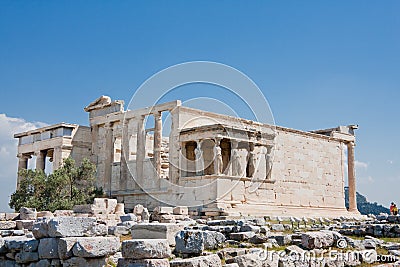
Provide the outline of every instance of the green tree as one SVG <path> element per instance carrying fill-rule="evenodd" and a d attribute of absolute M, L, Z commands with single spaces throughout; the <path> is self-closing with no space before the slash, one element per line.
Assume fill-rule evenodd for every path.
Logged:
<path fill-rule="evenodd" d="M 22 176 L 19 188 L 11 196 L 9 206 L 18 211 L 22 206 L 34 208 L 38 210 L 48 210 L 53 212 L 58 209 L 72 209 L 74 205 L 92 203 L 94 198 L 103 195 L 102 188 L 95 188 L 95 177 L 96 167 L 88 159 L 84 159 L 80 166 L 76 166 L 75 161 L 71 158 L 67 158 L 64 162 L 62 167 L 56 170 L 52 174 L 46 175 L 42 170 L 21 170 L 19 174 Z"/>

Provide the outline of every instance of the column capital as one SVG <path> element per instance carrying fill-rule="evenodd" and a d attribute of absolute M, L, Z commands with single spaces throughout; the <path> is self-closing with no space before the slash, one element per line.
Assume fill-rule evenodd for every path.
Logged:
<path fill-rule="evenodd" d="M 32 157 L 30 155 L 22 154 L 23 153 L 18 153 L 17 156 L 17 158 L 22 159 L 29 159 Z"/>
<path fill-rule="evenodd" d="M 44 151 L 40 150 L 39 151 L 35 151 L 34 154 L 36 157 L 41 156 L 39 157 L 43 157 L 45 153 Z"/>
<path fill-rule="evenodd" d="M 217 137 L 213 138 L 215 139 L 215 145 L 218 146 L 219 146 L 221 141 L 223 138 L 221 137 Z"/>
<path fill-rule="evenodd" d="M 232 147 L 238 148 L 237 147 L 239 143 L 239 141 L 235 139 L 230 139 L 230 140 Z"/>
<path fill-rule="evenodd" d="M 113 126 L 113 122 L 106 122 L 104 125 L 105 128 L 108 129 L 112 128 Z"/>
<path fill-rule="evenodd" d="M 156 112 L 151 113 L 154 117 L 156 119 L 161 119 L 162 113 L 161 111 L 154 111 Z"/>
<path fill-rule="evenodd" d="M 201 139 L 196 141 L 197 147 L 198 148 L 200 149 L 204 141 L 205 140 Z"/>
<path fill-rule="evenodd" d="M 349 141 L 348 143 L 347 141 L 347 146 L 350 147 L 350 146 L 355 147 L 356 146 L 355 141 Z"/>

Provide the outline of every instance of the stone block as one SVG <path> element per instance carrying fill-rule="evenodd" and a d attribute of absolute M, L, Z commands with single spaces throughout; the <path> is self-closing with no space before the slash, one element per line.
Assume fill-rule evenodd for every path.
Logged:
<path fill-rule="evenodd" d="M 14 221 L 0 221 L 0 230 L 8 230 L 15 229 L 16 227 L 16 222 Z"/>
<path fill-rule="evenodd" d="M 19 217 L 19 213 L 5 213 L 5 219 L 8 221 L 14 220 L 18 218 Z"/>
<path fill-rule="evenodd" d="M 113 226 L 108 228 L 108 234 L 111 235 L 119 236 L 124 235 L 129 235 L 130 233 L 130 228 L 120 225 L 116 225 L 118 226 Z"/>
<path fill-rule="evenodd" d="M 107 214 L 107 220 L 116 220 L 117 219 L 117 215 L 115 214 Z"/>
<path fill-rule="evenodd" d="M 73 210 L 57 210 L 52 214 L 56 217 L 71 216 L 73 216 Z"/>
<path fill-rule="evenodd" d="M 135 206 L 134 205 L 133 213 L 137 215 L 141 215 L 143 213 L 144 209 L 143 205 L 139 204 Z"/>
<path fill-rule="evenodd" d="M 33 239 L 28 239 L 30 240 L 26 240 L 23 244 L 22 247 L 22 251 L 28 252 L 32 252 L 37 251 L 39 243 L 39 240 Z"/>
<path fill-rule="evenodd" d="M 118 260 L 118 264 L 117 267 L 170 267 L 170 264 L 168 259 L 143 259 L 139 260 L 126 258 L 121 258 Z"/>
<path fill-rule="evenodd" d="M 77 240 L 77 237 L 68 237 L 64 238 L 60 238 L 58 242 L 58 249 L 57 247 L 59 258 L 63 260 L 70 258 L 73 256 L 73 252 L 72 250 Z"/>
<path fill-rule="evenodd" d="M 253 244 L 262 244 L 268 242 L 268 236 L 259 234 L 254 235 L 253 237 L 249 238 L 248 242 L 252 243 Z"/>
<path fill-rule="evenodd" d="M 256 234 L 253 232 L 238 232 L 236 233 L 232 233 L 230 234 L 230 238 L 233 240 L 240 241 L 244 241 L 248 240 L 254 236 Z"/>
<path fill-rule="evenodd" d="M 103 209 L 106 210 L 107 208 L 107 202 L 106 204 L 107 199 L 105 198 L 95 198 L 93 202 L 93 206 L 99 209 Z"/>
<path fill-rule="evenodd" d="M 160 259 L 167 258 L 171 256 L 171 250 L 168 241 L 165 239 L 137 239 L 135 240 L 129 240 L 123 241 L 122 246 L 122 255 L 124 258 L 145 259 Z"/>
<path fill-rule="evenodd" d="M 204 251 L 205 247 L 203 235 L 203 232 L 198 230 L 183 230 L 178 233 L 175 237 L 175 245 L 176 243 L 175 251 L 179 253 L 188 254 L 200 254 Z"/>
<path fill-rule="evenodd" d="M 263 263 L 259 256 L 258 255 L 254 253 L 255 254 L 248 254 L 235 257 L 232 259 L 232 263 L 237 263 L 239 267 L 245 267 L 249 266 L 254 267 L 273 266 L 278 266 L 278 264 L 274 265 L 263 265 Z"/>
<path fill-rule="evenodd" d="M 0 238 L 0 253 L 5 253 L 7 250 L 7 248 L 5 244 L 5 239 L 1 237 Z"/>
<path fill-rule="evenodd" d="M 334 237 L 332 233 L 330 232 L 307 232 L 302 234 L 302 246 L 305 248 L 309 249 L 322 248 L 329 247 L 333 245 L 334 245 Z"/>
<path fill-rule="evenodd" d="M 52 212 L 48 211 L 41 211 L 37 212 L 37 218 L 50 218 L 54 217 L 54 214 Z"/>
<path fill-rule="evenodd" d="M 131 213 L 123 215 L 120 215 L 120 220 L 123 222 L 130 221 L 137 222 L 137 216 L 135 214 Z"/>
<path fill-rule="evenodd" d="M 73 217 L 56 217 L 48 220 L 48 235 L 51 237 L 72 237 L 89 236 L 93 235 L 96 230 L 97 223 L 95 218 L 87 217 L 89 218 Z"/>
<path fill-rule="evenodd" d="M 73 257 L 71 258 L 63 261 L 62 264 L 63 267 L 88 267 L 92 267 L 107 266 L 107 260 L 105 257 L 95 258 L 85 258 L 77 257 Z"/>
<path fill-rule="evenodd" d="M 100 257 L 110 255 L 115 253 L 119 250 L 120 246 L 120 241 L 118 237 L 79 237 L 77 241 L 73 248 L 73 255 L 79 257 L 89 258 Z"/>
<path fill-rule="evenodd" d="M 42 259 L 55 259 L 59 258 L 58 251 L 58 239 L 56 238 L 42 238 L 44 239 L 40 239 L 38 248 L 39 258 Z"/>
<path fill-rule="evenodd" d="M 124 203 L 117 203 L 117 205 L 115 209 L 115 214 L 120 215 L 121 215 L 125 214 L 124 209 L 125 205 L 124 207 Z"/>
<path fill-rule="evenodd" d="M 219 257 L 215 254 L 213 254 L 206 256 L 202 256 L 185 259 L 176 259 L 171 261 L 170 264 L 171 267 L 204 267 L 208 266 L 217 267 L 222 267 L 221 261 Z M 252 266 L 253 267 L 252 265 L 248 265 L 248 266 Z"/>
<path fill-rule="evenodd" d="M 28 267 L 61 267 L 61 262 L 60 264 L 59 260 L 53 259 L 54 260 L 43 259 L 36 262 L 34 262 L 30 263 Z M 55 262 L 58 261 L 58 264 Z"/>
<path fill-rule="evenodd" d="M 291 235 L 283 234 L 274 234 L 269 237 L 275 239 L 278 245 L 280 246 L 284 246 L 291 243 Z"/>
<path fill-rule="evenodd" d="M 271 227 L 271 231 L 279 231 L 281 232 L 285 230 L 284 225 L 282 224 L 272 224 Z"/>
<path fill-rule="evenodd" d="M 157 223 L 140 223 L 142 224 L 137 224 L 132 227 L 131 232 L 133 239 L 167 239 L 170 245 L 175 245 L 175 235 L 185 227 L 179 224 Z"/>
<path fill-rule="evenodd" d="M 203 231 L 203 233 L 204 245 L 205 249 L 216 249 L 222 245 L 226 238 L 225 237 L 222 233 L 213 231 Z"/>
<path fill-rule="evenodd" d="M 218 216 L 222 215 L 221 214 L 221 212 L 219 211 L 207 211 L 209 212 L 205 212 L 205 216 L 213 217 Z"/>
<path fill-rule="evenodd" d="M 14 221 L 16 222 L 16 228 L 20 230 L 26 229 L 30 231 L 32 231 L 34 222 L 36 221 L 34 220 L 18 220 Z"/>
<path fill-rule="evenodd" d="M 2 221 L 6 220 L 6 214 L 2 212 L 0 212 L 0 221 Z"/>
<path fill-rule="evenodd" d="M 9 260 L 5 259 L 0 262 L 1 264 L 0 266 L 3 267 L 15 267 L 16 265 L 14 260 Z"/>
<path fill-rule="evenodd" d="M 91 230 L 86 233 L 87 236 L 104 236 L 108 234 L 108 226 L 105 224 L 97 224 L 90 229 Z"/>
<path fill-rule="evenodd" d="M 176 222 L 176 218 L 174 217 L 177 215 L 167 214 L 164 214 L 160 215 L 153 215 L 152 218 L 154 220 L 156 220 L 162 223 L 174 223 Z"/>
<path fill-rule="evenodd" d="M 10 235 L 17 236 L 21 236 L 25 235 L 25 230 L 7 230 L 12 232 L 12 234 Z M 28 237 L 34 237 L 32 236 L 28 236 L 30 234 L 27 234 L 27 238 Z"/>
<path fill-rule="evenodd" d="M 107 213 L 112 214 L 114 214 L 116 209 L 116 207 L 118 203 L 117 204 L 117 199 L 107 199 L 106 202 L 106 209 Z"/>
<path fill-rule="evenodd" d="M 13 237 L 15 236 L 9 236 L 11 237 L 6 237 L 4 238 L 5 246 L 9 251 L 18 251 L 22 250 L 24 243 L 31 240 L 35 240 L 34 239 L 25 237 L 26 236 L 19 236 Z"/>
<path fill-rule="evenodd" d="M 124 222 L 116 224 L 119 226 L 124 226 L 128 228 L 129 229 L 130 229 L 135 225 L 138 223 L 131 221 L 126 221 Z"/>
<path fill-rule="evenodd" d="M 20 214 L 20 220 L 36 220 L 37 218 L 37 212 L 35 208 L 33 208 L 21 207 L 19 212 Z"/>
<path fill-rule="evenodd" d="M 107 214 L 107 212 L 106 208 L 102 209 L 90 204 L 87 204 L 83 205 L 75 205 L 73 208 L 73 212 L 79 214 Z"/>
<path fill-rule="evenodd" d="M 12 233 L 16 230 L 0 230 L 0 236 L 3 237 L 10 236 L 14 234 Z"/>
<path fill-rule="evenodd" d="M 188 212 L 188 207 L 182 206 L 178 206 L 173 209 L 173 214 L 178 215 L 188 215 L 189 211 Z"/>
<path fill-rule="evenodd" d="M 157 207 L 153 210 L 153 214 L 161 215 L 164 214 L 172 214 L 173 212 L 173 208 L 171 207 L 163 206 L 159 206 Z"/>
<path fill-rule="evenodd" d="M 249 224 L 245 224 L 240 227 L 240 232 L 246 232 L 250 231 L 252 232 L 259 233 L 260 231 L 260 227 L 258 226 L 253 225 Z"/>
<path fill-rule="evenodd" d="M 38 253 L 36 252 L 30 252 L 22 251 L 15 254 L 15 261 L 18 263 L 25 263 L 34 262 L 38 261 L 39 257 Z"/>
<path fill-rule="evenodd" d="M 35 238 L 38 239 L 44 238 L 49 236 L 48 233 L 48 219 L 42 218 L 44 219 L 40 219 L 35 222 L 32 227 L 32 233 Z"/>

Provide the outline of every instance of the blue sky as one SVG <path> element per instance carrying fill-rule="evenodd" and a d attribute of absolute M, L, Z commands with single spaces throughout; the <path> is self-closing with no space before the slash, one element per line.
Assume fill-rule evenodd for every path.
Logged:
<path fill-rule="evenodd" d="M 174 64 L 188 61 L 205 60 L 220 62 L 241 70 L 256 82 L 268 99 L 277 124 L 295 129 L 310 130 L 354 123 L 360 125 L 357 135 L 356 157 L 358 162 L 358 190 L 371 201 L 377 201 L 387 205 L 392 200 L 400 202 L 400 197 L 396 189 L 400 180 L 399 132 L 400 56 L 400 1 L 394 1 L 179 1 L 2 1 L 0 5 L 0 111 L 8 118 L 19 118 L 23 123 L 38 122 L 50 123 L 67 122 L 87 124 L 87 115 L 82 108 L 102 94 L 128 102 L 137 87 L 154 73 Z M 13 184 L 15 177 L 3 174 L 2 182 Z M 12 169 L 17 166 L 12 153 Z"/>

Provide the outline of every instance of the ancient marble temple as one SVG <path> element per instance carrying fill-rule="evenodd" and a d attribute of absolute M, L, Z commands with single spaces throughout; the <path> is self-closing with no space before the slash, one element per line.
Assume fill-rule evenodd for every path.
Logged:
<path fill-rule="evenodd" d="M 130 208 L 139 203 L 145 205 L 151 209 L 159 205 L 189 206 L 192 212 L 210 216 L 273 215 L 308 216 L 337 216 L 358 214 L 356 202 L 356 187 L 354 166 L 355 126 L 340 126 L 335 128 L 308 132 L 271 125 L 204 111 L 182 106 L 179 100 L 136 110 L 124 110 L 124 101 L 114 101 L 103 95 L 85 108 L 89 115 L 90 127 L 62 123 L 14 135 L 19 139 L 18 151 L 19 169 L 27 168 L 29 158 L 36 158 L 36 168 L 44 170 L 46 159 L 53 163 L 53 170 L 61 166 L 63 159 L 72 156 L 78 163 L 87 156 L 97 167 L 97 185 L 102 187 L 108 196 L 116 198 Z M 345 207 L 344 192 L 345 178 L 349 187 L 349 209 Z"/>

